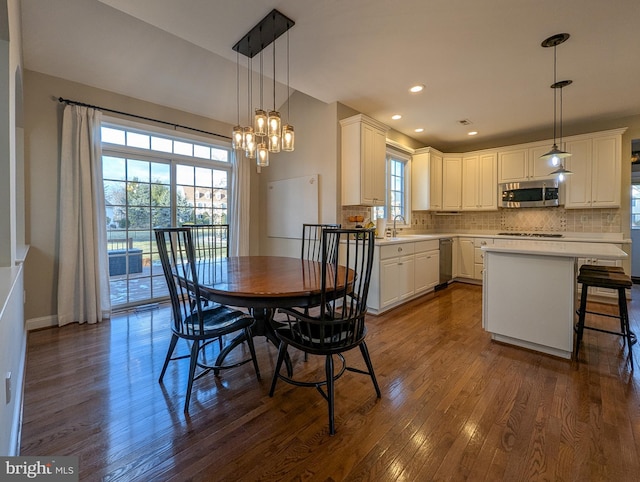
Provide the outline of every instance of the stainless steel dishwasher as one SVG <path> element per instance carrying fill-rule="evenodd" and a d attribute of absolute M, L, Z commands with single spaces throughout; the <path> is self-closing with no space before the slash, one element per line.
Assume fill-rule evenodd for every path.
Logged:
<path fill-rule="evenodd" d="M 452 238 L 440 238 L 439 243 L 439 283 L 434 289 L 439 290 L 447 287 L 448 283 L 452 278 L 452 250 L 453 242 Z"/>

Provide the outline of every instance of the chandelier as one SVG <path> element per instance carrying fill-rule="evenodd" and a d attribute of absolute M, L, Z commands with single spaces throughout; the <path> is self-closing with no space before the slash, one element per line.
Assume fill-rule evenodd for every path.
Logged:
<path fill-rule="evenodd" d="M 560 119 L 559 126 L 559 142 L 562 146 L 562 89 L 572 83 L 572 80 L 567 80 L 557 81 L 557 66 L 556 47 L 566 41 L 571 36 L 567 33 L 561 33 L 552 36 L 544 40 L 541 44 L 542 47 L 548 48 L 553 47 L 554 51 L 554 69 L 553 67 L 554 83 L 550 86 L 554 91 L 554 123 L 553 127 L 554 131 L 554 139 L 552 149 L 541 156 L 540 159 L 549 160 L 552 166 L 557 168 L 549 175 L 557 176 L 561 183 L 566 175 L 572 174 L 572 172 L 566 169 L 564 165 L 564 159 L 571 156 L 571 153 L 564 151 L 557 146 L 556 139 L 556 128 L 557 130 L 556 116 L 558 112 L 557 105 L 557 92 L 560 92 L 560 100 L 559 115 Z"/>
<path fill-rule="evenodd" d="M 257 166 L 264 167 L 269 165 L 269 153 L 294 150 L 295 138 L 294 127 L 290 124 L 289 107 L 290 101 L 287 102 L 287 123 L 283 125 L 280 114 L 276 109 L 276 47 L 275 40 L 286 32 L 286 57 L 287 93 L 289 93 L 289 35 L 288 31 L 295 23 L 278 11 L 274 9 L 257 24 L 234 45 L 232 50 L 236 51 L 237 77 L 237 124 L 233 129 L 232 141 L 234 150 L 243 151 L 248 159 L 256 159 Z M 264 83 L 263 68 L 263 50 L 273 43 L 272 53 L 273 59 L 273 108 L 267 112 L 264 108 L 263 101 L 263 87 Z M 247 125 L 243 126 L 240 121 L 239 57 L 240 53 L 248 58 L 247 100 L 248 112 Z M 253 88 L 252 81 L 252 59 L 260 53 L 260 105 L 255 108 L 253 117 L 251 113 Z"/>

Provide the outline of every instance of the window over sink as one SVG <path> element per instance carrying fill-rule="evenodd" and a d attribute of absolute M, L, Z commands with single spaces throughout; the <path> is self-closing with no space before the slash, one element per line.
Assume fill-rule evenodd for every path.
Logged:
<path fill-rule="evenodd" d="M 411 185 L 410 178 L 410 155 L 388 146 L 386 157 L 386 193 L 385 206 L 372 207 L 372 222 L 379 218 L 385 218 L 388 222 L 392 222 L 395 216 L 401 216 L 406 222 L 402 222 L 398 219 L 397 225 L 402 226 L 406 225 L 410 226 L 411 221 L 410 216 L 411 211 L 409 186 Z"/>

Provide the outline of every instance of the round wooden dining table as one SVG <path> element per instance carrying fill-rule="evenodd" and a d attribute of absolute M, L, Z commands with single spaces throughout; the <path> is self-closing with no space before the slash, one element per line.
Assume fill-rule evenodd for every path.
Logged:
<path fill-rule="evenodd" d="M 279 343 L 271 323 L 276 309 L 283 308 L 316 306 L 320 303 L 322 287 L 322 263 L 298 258 L 273 256 L 241 256 L 224 258 L 217 260 L 198 273 L 201 296 L 215 302 L 231 306 L 248 308 L 256 320 L 252 331 L 253 335 L 263 335 L 277 347 Z M 240 335 L 223 349 L 218 357 L 220 363 L 230 351 L 244 340 L 244 335 Z M 344 279 L 344 271 L 340 277 L 340 270 L 347 270 L 345 266 L 339 266 L 337 279 Z M 289 360 L 286 369 L 292 372 Z"/>

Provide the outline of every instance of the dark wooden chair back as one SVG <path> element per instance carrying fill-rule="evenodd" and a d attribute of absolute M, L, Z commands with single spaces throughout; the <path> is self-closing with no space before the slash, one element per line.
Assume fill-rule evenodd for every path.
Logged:
<path fill-rule="evenodd" d="M 307 224 L 303 224 L 302 239 L 302 244 L 301 259 L 304 259 L 314 261 L 321 261 L 322 257 L 322 234 L 324 229 L 332 228 L 333 229 L 340 228 L 341 224 Z"/>

